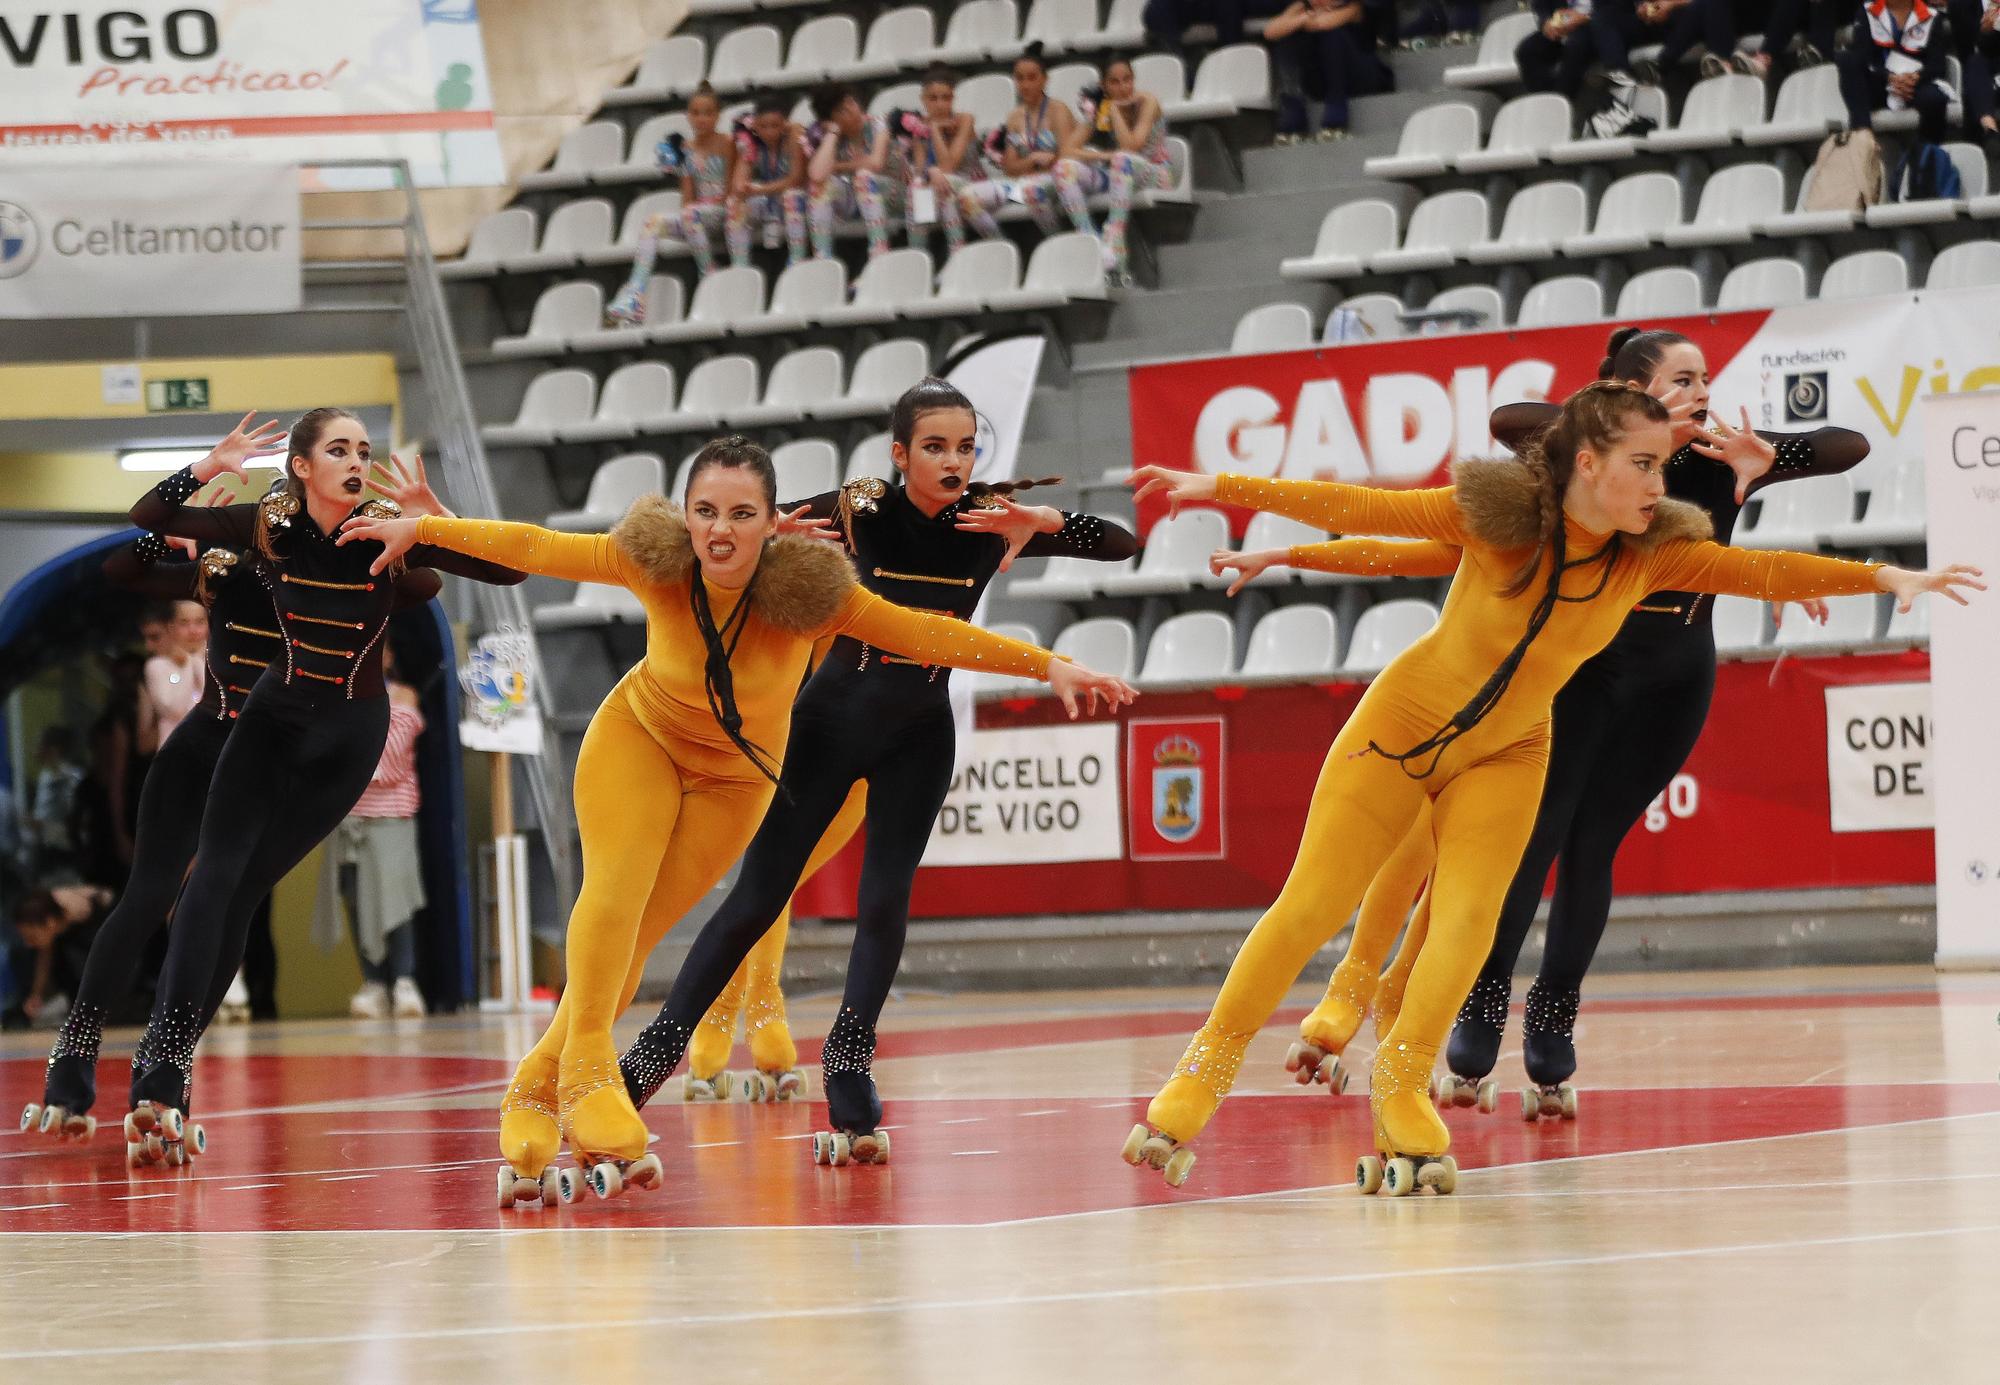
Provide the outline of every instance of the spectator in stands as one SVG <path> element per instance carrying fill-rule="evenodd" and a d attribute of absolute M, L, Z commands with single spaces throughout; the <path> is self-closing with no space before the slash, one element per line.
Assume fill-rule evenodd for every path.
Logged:
<path fill-rule="evenodd" d="M 1420 0 L 1413 15 L 1401 25 L 1395 37 L 1415 48 L 1423 47 L 1422 40 L 1441 39 L 1447 42 L 1474 40 L 1482 26 L 1481 10 L 1478 0 Z"/>
<path fill-rule="evenodd" d="M 1588 8 L 1578 9 L 1559 0 L 1536 0 L 1533 10 L 1541 25 L 1518 44 L 1514 56 L 1523 86 L 1531 92 L 1557 92 L 1574 102 L 1581 92 L 1586 75 L 1597 58 L 1596 37 L 1592 30 L 1592 12 Z"/>
<path fill-rule="evenodd" d="M 33 870 L 36 877 L 70 879 L 76 867 L 72 823 L 73 813 L 84 771 L 74 763 L 75 737 L 69 727 L 57 725 L 45 728 L 38 746 L 38 767 L 33 786 L 28 825 L 33 851 Z"/>
<path fill-rule="evenodd" d="M 1265 27 L 1264 37 L 1272 47 L 1280 92 L 1277 143 L 1296 143 L 1306 134 L 1306 97 L 1322 101 L 1320 140 L 1345 138 L 1349 121 L 1350 98 L 1395 90 L 1394 74 L 1378 53 L 1379 26 L 1358 0 L 1294 0 Z"/>
<path fill-rule="evenodd" d="M 712 87 L 704 80 L 689 101 L 686 113 L 693 138 L 671 133 L 657 146 L 657 165 L 663 173 L 678 178 L 682 207 L 673 223 L 663 212 L 649 216 L 641 228 L 632 273 L 607 306 L 605 316 L 608 326 L 638 326 L 644 323 L 646 292 L 655 267 L 659 236 L 674 223 L 691 252 L 699 274 L 706 277 L 714 268 L 713 237 L 726 226 L 731 264 L 748 266 L 750 255 L 748 227 L 729 216 L 729 201 L 739 155 L 736 142 L 719 131 L 720 105 Z"/>
<path fill-rule="evenodd" d="M 748 228 L 753 222 L 761 228 L 766 248 L 775 248 L 781 232 L 788 249 L 788 263 L 796 264 L 807 257 L 807 212 L 806 171 L 809 160 L 803 132 L 789 117 L 789 105 L 778 95 L 761 96 L 748 123 L 737 130 L 738 158 L 730 204 L 730 218 Z"/>
<path fill-rule="evenodd" d="M 1995 74 L 2000 71 L 2000 0 L 1952 0 L 1948 13 L 1953 48 L 1961 62 L 1964 117 L 1967 138 L 1984 144 L 1989 155 L 2000 152 L 2000 120 L 1996 120 L 1994 89 Z"/>
<path fill-rule="evenodd" d="M 1945 139 L 1950 92 L 1944 80 L 1949 43 L 1942 30 L 1942 16 L 1918 0 L 1874 0 L 1857 11 L 1852 45 L 1837 56 L 1841 91 L 1851 129 L 1872 129 L 1872 112 L 1879 108 L 1917 110 L 1920 140 L 1941 144 Z"/>
<path fill-rule="evenodd" d="M 1660 53 L 1647 69 L 1647 80 L 1657 80 L 1660 73 L 1672 72 L 1697 44 L 1706 49 L 1698 70 L 1704 79 L 1736 72 L 1761 78 L 1819 64 L 1834 45 L 1833 24 L 1838 10 L 1833 0 L 1681 0 L 1678 7 L 1669 11 Z M 1757 54 L 1739 51 L 1740 33 L 1746 29 L 1762 29 L 1765 44 Z"/>
<path fill-rule="evenodd" d="M 950 71 L 936 66 L 926 74 L 921 90 L 923 113 L 900 138 L 905 139 L 910 177 L 907 223 L 909 245 L 927 249 L 930 223 L 942 224 L 949 252 L 955 253 L 965 245 L 967 222 L 985 239 L 1002 234 L 992 213 L 1005 199 L 1005 190 L 986 175 L 979 135 L 971 115 L 954 109 L 955 81 Z"/>
<path fill-rule="evenodd" d="M 1838 0 L 1772 0 L 1761 51 L 1755 54 L 1739 54 L 1734 64 L 1741 70 L 1755 76 L 1784 76 L 1793 71 L 1827 63 L 1835 50 L 1836 28 L 1844 14 Z"/>
<path fill-rule="evenodd" d="M 207 612 L 198 600 L 173 602 L 171 625 L 159 652 L 147 660 L 144 670 L 145 692 L 150 703 L 159 742 L 163 743 L 201 698 L 206 675 Z"/>
<path fill-rule="evenodd" d="M 4 1013 L 0 1013 L 0 1028 L 52 1027 L 66 1015 L 98 924 L 109 910 L 113 898 L 110 890 L 94 885 L 61 884 L 32 891 L 14 909 L 14 929 L 18 941 L 11 950 L 10 967 L 20 993 L 8 999 Z"/>
<path fill-rule="evenodd" d="M 1043 45 L 1038 41 L 1029 43 L 1011 70 L 1018 100 L 998 135 L 995 157 L 1045 236 L 1060 230 L 1058 207 L 1068 214 L 1075 229 L 1089 236 L 1096 233 L 1087 205 L 1086 184 L 1096 184 L 1095 171 L 1076 159 L 1088 133 L 1066 105 L 1051 102 L 1047 94 L 1047 70 L 1042 58 Z"/>
<path fill-rule="evenodd" d="M 814 149 L 808 169 L 809 191 L 808 210 L 815 258 L 833 259 L 835 218 L 850 220 L 858 215 L 865 226 L 870 259 L 888 252 L 888 218 L 899 209 L 908 179 L 902 156 L 884 119 L 868 114 L 854 92 L 844 84 L 830 82 L 811 97 L 816 126 L 807 139 Z"/>
<path fill-rule="evenodd" d="M 1101 230 L 1107 275 L 1115 285 L 1131 284 L 1127 230 L 1135 189 L 1170 188 L 1174 180 L 1167 141 L 1167 121 L 1157 96 L 1137 89 L 1132 63 L 1119 57 L 1104 66 L 1101 85 L 1083 92 L 1087 113 L 1084 142 L 1074 156 L 1088 174 L 1089 191 L 1105 191 L 1111 203 Z"/>
<path fill-rule="evenodd" d="M 1273 16 L 1285 7 L 1286 0 L 1148 0 L 1141 14 L 1148 46 L 1184 55 L 1184 35 L 1189 28 L 1205 23 L 1214 26 L 1217 45 L 1227 46 L 1243 42 L 1245 18 Z"/>

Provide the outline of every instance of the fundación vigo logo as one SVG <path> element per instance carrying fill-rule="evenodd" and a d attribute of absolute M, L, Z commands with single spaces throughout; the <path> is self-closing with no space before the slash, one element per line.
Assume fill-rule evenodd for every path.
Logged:
<path fill-rule="evenodd" d="M 25 272 L 32 266 L 41 247 L 42 234 L 39 225 L 28 210 L 16 203 L 0 201 L 0 280 L 16 277 Z"/>

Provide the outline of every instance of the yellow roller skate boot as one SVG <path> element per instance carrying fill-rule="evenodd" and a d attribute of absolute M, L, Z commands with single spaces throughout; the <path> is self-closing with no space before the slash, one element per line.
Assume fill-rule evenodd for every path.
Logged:
<path fill-rule="evenodd" d="M 805 1094 L 805 1075 L 799 1070 L 796 1046 L 790 1033 L 784 1000 L 775 968 L 767 974 L 753 973 L 745 1013 L 745 1031 L 756 1070 L 742 1081 L 740 1089 L 744 1099 L 764 1102 L 796 1100 Z"/>
<path fill-rule="evenodd" d="M 1377 1050 L 1370 1085 L 1370 1102 L 1378 1154 L 1361 1157 L 1357 1167 L 1357 1183 L 1362 1192 L 1400 1197 L 1426 1187 L 1444 1195 L 1455 1191 L 1458 1165 L 1447 1152 L 1451 1139 L 1432 1102 L 1429 1087 L 1437 1047 L 1389 1037 Z"/>
<path fill-rule="evenodd" d="M 521 1204 L 553 1206 L 557 1200 L 557 1173 L 554 1166 L 560 1146 L 556 1101 L 558 1063 L 554 1053 L 531 1052 L 519 1066 L 500 1106 L 500 1150 L 504 1163 L 499 1171 L 498 1202 L 502 1210 Z"/>
<path fill-rule="evenodd" d="M 627 1187 L 656 1188 L 663 1179 L 663 1168 L 657 1155 L 646 1152 L 651 1135 L 634 1106 L 614 1048 L 607 1035 L 593 1043 L 579 1044 L 573 1034 L 562 1059 L 559 1092 L 560 1125 L 580 1167 L 562 1169 L 557 1180 L 558 1195 L 565 1204 L 580 1201 L 586 1186 L 601 1199 L 617 1198 Z"/>
<path fill-rule="evenodd" d="M 1128 1165 L 1146 1165 L 1162 1172 L 1167 1185 L 1177 1187 L 1185 1182 L 1196 1158 L 1188 1143 L 1204 1128 L 1234 1083 L 1253 1031 L 1228 1031 L 1207 1022 L 1197 1031 L 1167 1084 L 1149 1105 L 1146 1123 L 1133 1126 L 1121 1153 Z"/>
<path fill-rule="evenodd" d="M 744 974 L 741 968 L 696 1027 L 687 1047 L 688 1070 L 683 1079 L 683 1101 L 688 1102 L 727 1100 L 734 1093 L 736 1076 L 726 1067 L 734 1045 L 735 1030 L 744 999 Z"/>
<path fill-rule="evenodd" d="M 1300 1023 L 1300 1039 L 1289 1047 L 1285 1071 L 1293 1073 L 1300 1086 L 1323 1081 L 1336 1096 L 1344 1091 L 1351 1076 L 1339 1059 L 1366 1016 L 1376 989 L 1376 966 L 1363 959 L 1348 957 L 1337 966 L 1329 980 L 1326 993 L 1319 1005 Z"/>

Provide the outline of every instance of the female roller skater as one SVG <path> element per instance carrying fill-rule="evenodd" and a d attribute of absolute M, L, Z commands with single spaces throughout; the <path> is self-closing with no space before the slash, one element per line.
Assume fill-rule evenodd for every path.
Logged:
<path fill-rule="evenodd" d="M 868 641 L 849 637 L 837 642 L 798 698 L 779 792 L 747 850 L 737 884 L 697 937 L 662 1010 L 620 1061 L 634 1105 L 644 1105 L 677 1066 L 701 1018 L 722 992 L 732 973 L 779 916 L 856 788 L 866 783 L 869 829 L 843 1004 L 824 1046 L 822 1062 L 832 1133 L 815 1141 L 820 1162 L 846 1163 L 850 1138 L 864 1161 L 887 1153 L 886 1137 L 876 1138 L 882 1108 L 871 1075 L 876 1023 L 901 958 L 913 879 L 951 779 L 956 744 L 946 671 L 931 661 L 902 659 Z M 864 478 L 808 503 L 812 518 L 831 525 L 853 556 L 863 586 L 887 598 L 922 604 L 963 622 L 970 619 L 991 579 L 1019 553 L 1122 561 L 1137 550 L 1131 534 L 1094 516 L 1019 506 L 1004 493 L 1021 487 L 981 487 L 970 480 L 976 457 L 976 420 L 970 401 L 950 383 L 932 377 L 904 393 L 891 414 L 893 459 L 905 485 Z"/>
<path fill-rule="evenodd" d="M 94 938 L 72 1008 L 51 1048 L 42 1101 L 23 1110 L 22 1127 L 60 1138 L 87 1139 L 94 1130 L 95 1074 L 104 1022 L 132 986 L 149 941 L 166 920 L 195 852 L 196 838 L 215 764 L 255 681 L 279 652 L 271 595 L 234 550 L 210 546 L 195 563 L 157 561 L 171 551 L 172 541 L 150 534 L 113 554 L 102 567 L 108 580 L 159 599 L 200 600 L 210 611 L 203 698 L 166 740 L 141 791 L 131 872 L 126 887 Z M 397 579 L 397 608 L 422 604 L 437 593 L 437 575 L 415 570 Z M 375 484 L 411 504 L 428 486 L 392 484 L 384 471 Z M 235 960 L 229 958 L 215 982 L 225 991 L 235 971 Z M 221 993 L 211 992 L 210 1010 L 221 1003 Z M 134 1056 L 134 1078 L 143 1070 L 143 1060 Z"/>
<path fill-rule="evenodd" d="M 239 552 L 267 598 L 277 652 L 240 705 L 208 786 L 191 873 L 178 903 L 150 1023 L 143 1038 L 127 1145 L 162 1143 L 167 1161 L 178 1164 L 203 1147 L 198 1126 L 184 1145 L 195 1046 L 241 957 L 255 904 L 348 814 L 378 764 L 389 718 L 380 660 L 383 636 L 398 599 L 398 574 L 370 572 L 371 551 L 339 547 L 344 526 L 395 507 L 364 499 L 372 449 L 362 421 L 340 409 L 314 409 L 284 434 L 272 423 L 251 430 L 249 418 L 205 458 L 168 478 L 134 505 L 131 518 L 143 528 Z M 203 484 L 226 471 L 240 476 L 251 457 L 285 454 L 285 480 L 259 503 L 203 509 L 184 504 Z M 522 573 L 428 548 L 408 553 L 406 567 L 435 568 L 494 583 L 519 583 Z"/>
<path fill-rule="evenodd" d="M 927 665 L 971 667 L 1048 680 L 1074 711 L 1079 694 L 1120 704 L 1134 696 L 1125 684 L 951 618 L 894 606 L 856 584 L 848 561 L 828 543 L 781 537 L 769 454 L 743 438 L 730 436 L 704 446 L 691 467 L 685 514 L 656 494 L 639 500 L 610 535 L 562 535 L 532 525 L 432 518 L 355 525 L 342 541 L 380 541 L 380 568 L 419 541 L 490 556 L 542 575 L 625 586 L 645 603 L 649 652 L 605 699 L 585 736 L 574 777 L 585 874 L 567 936 L 568 985 L 549 1030 L 522 1061 L 501 1107 L 500 1201 L 577 1199 L 586 1183 L 601 1197 L 615 1196 L 627 1179 L 648 1186 L 661 1175 L 657 1157 L 642 1158 L 649 1135 L 621 1079 L 611 1025 L 635 993 L 646 957 L 671 925 L 710 889 L 746 846 L 769 804 L 787 743 L 791 707 L 815 639 L 831 633 Z M 562 1136 L 584 1167 L 548 1177 Z"/>
<path fill-rule="evenodd" d="M 1240 949 L 1212 1012 L 1123 1150 L 1126 1160 L 1161 1168 L 1178 1185 L 1194 1160 L 1189 1147 L 1231 1085 L 1247 1043 L 1411 827 L 1420 799 L 1430 798 L 1438 850 L 1428 931 L 1395 1025 L 1378 1048 L 1369 1086 L 1378 1157 L 1361 1161 L 1361 1187 L 1401 1195 L 1421 1181 L 1448 1192 L 1456 1183 L 1448 1135 L 1427 1094 L 1433 1059 L 1492 940 L 1493 924 L 1530 832 L 1519 805 L 1541 791 L 1552 697 L 1582 661 L 1609 643 L 1630 607 L 1650 591 L 1730 592 L 1777 600 L 1889 590 L 1907 607 L 1920 592 L 1984 588 L 1973 568 L 1924 573 L 1805 555 L 1735 551 L 1707 540 L 1709 521 L 1697 508 L 1665 497 L 1662 470 L 1674 450 L 1666 407 L 1638 387 L 1601 381 L 1581 389 L 1518 461 L 1458 464 L 1454 487 L 1392 492 L 1332 483 L 1207 476 L 1146 466 L 1132 477 L 1140 496 L 1164 491 L 1173 504 L 1214 501 L 1270 510 L 1331 531 L 1403 534 L 1460 546 L 1466 551 L 1439 623 L 1376 678 L 1333 744 L 1306 822 L 1298 861 L 1279 896 Z M 1311 565 L 1311 547 L 1293 550 L 1293 562 Z"/>

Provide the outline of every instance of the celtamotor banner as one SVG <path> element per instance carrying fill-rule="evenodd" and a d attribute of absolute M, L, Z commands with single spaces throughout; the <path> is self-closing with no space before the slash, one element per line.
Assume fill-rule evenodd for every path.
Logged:
<path fill-rule="evenodd" d="M 179 156 L 294 161 L 342 157 L 406 159 L 419 184 L 483 185 L 504 182 L 475 0 L 109 0 L 71 0 L 61 3 L 0 4 L 0 171 L 52 161 L 102 161 Z M 324 187 L 386 186 L 384 169 L 325 173 Z"/>
<path fill-rule="evenodd" d="M 300 207 L 297 169 L 282 165 L 130 165 L 0 170 L 0 319 L 135 316 L 295 311 L 301 304 Z"/>
<path fill-rule="evenodd" d="M 2000 714 L 1995 693 L 2000 677 L 2000 590 L 1974 594 L 1966 607 L 1935 597 L 1930 602 L 1933 719 L 1932 788 L 1936 805 L 1937 959 L 1940 965 L 1990 966 L 2000 962 Z M 1966 562 L 1983 568 L 1990 583 L 2000 576 L 2000 390 L 1928 400 L 1925 415 L 1928 560 L 1934 565 Z"/>
<path fill-rule="evenodd" d="M 1434 336 L 1257 356 L 1227 357 L 1134 367 L 1129 380 L 1134 464 L 1407 487 L 1442 481 L 1452 460 L 1496 454 L 1488 416 L 1500 404 L 1562 398 L 1597 375 L 1612 323 L 1586 326 Z M 1912 411 L 1919 398 L 2000 384 L 2000 347 L 1991 326 L 2000 316 L 2000 289 L 1905 294 L 1639 323 L 1681 331 L 1702 347 L 1711 370 L 1714 409 L 1733 424 L 1747 411 L 1753 426 L 1785 432 L 1838 424 L 1865 433 L 1873 448 L 1860 484 L 1921 453 L 1923 438 Z M 1155 506 L 1139 516 L 1148 526 L 1164 509 Z"/>

